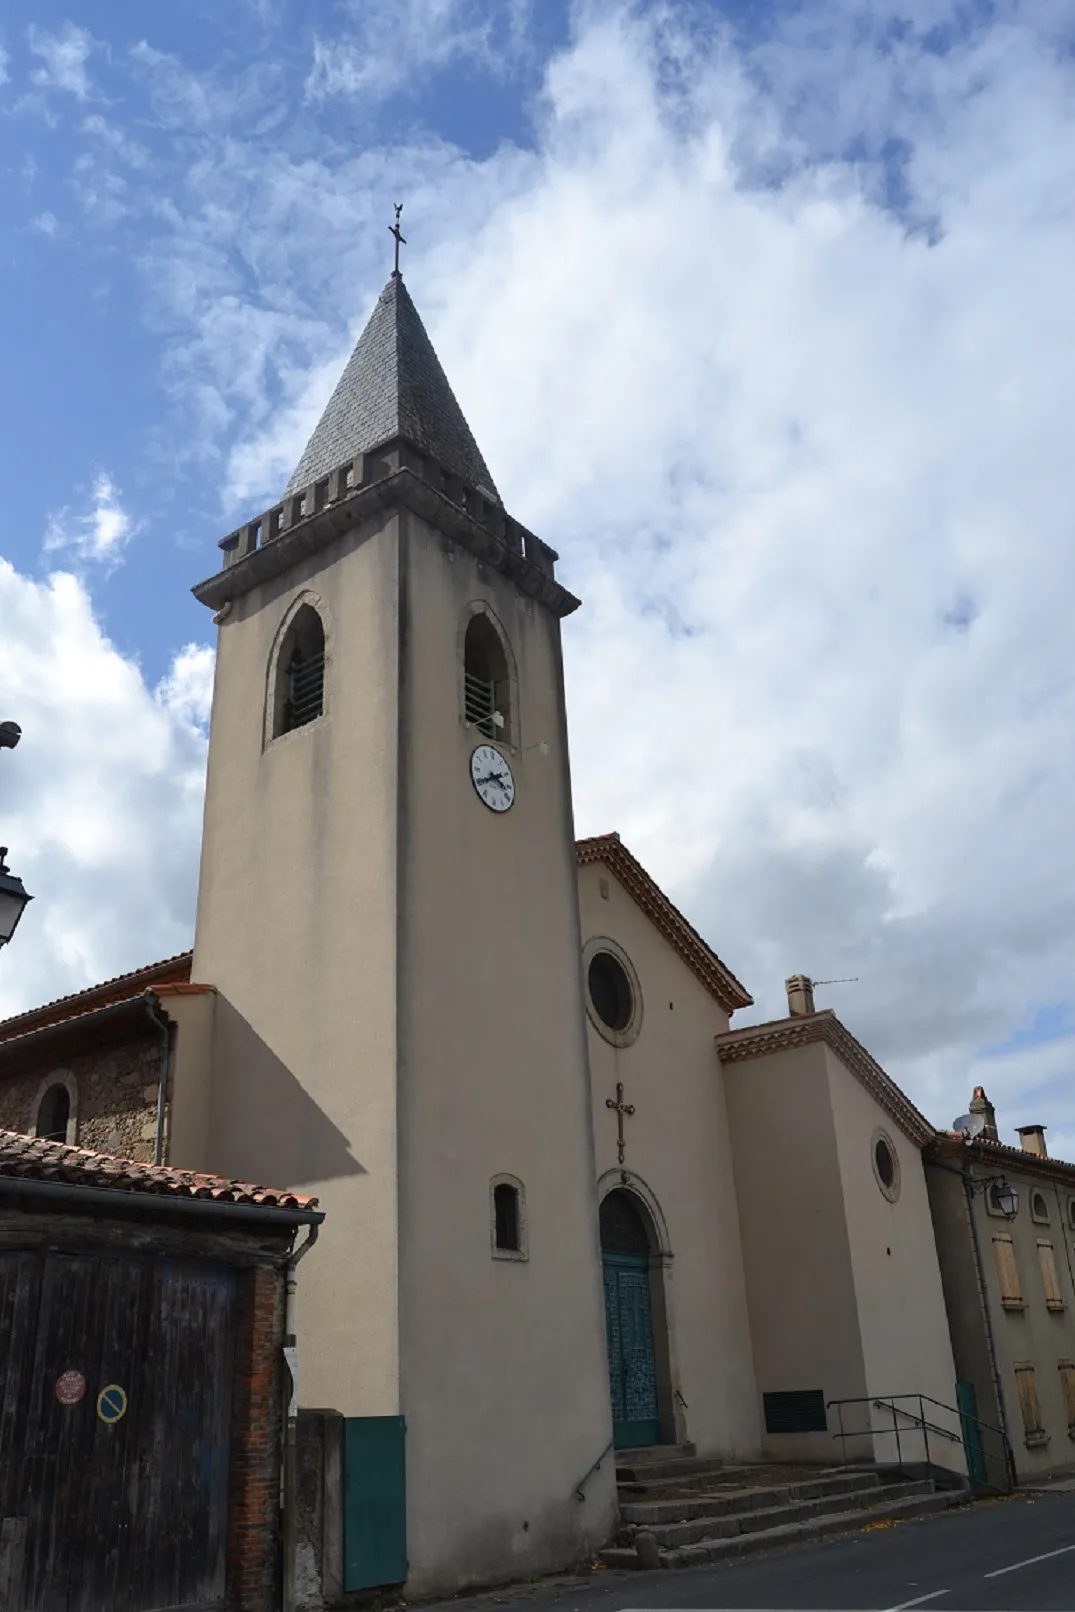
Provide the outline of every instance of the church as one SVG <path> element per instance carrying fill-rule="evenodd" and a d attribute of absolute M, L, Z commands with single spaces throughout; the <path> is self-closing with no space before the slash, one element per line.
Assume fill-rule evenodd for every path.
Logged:
<path fill-rule="evenodd" d="M 616 1530 L 615 1451 L 665 1445 L 732 1462 L 884 1459 L 888 1434 L 871 1428 L 870 1396 L 921 1393 L 949 1406 L 956 1376 L 922 1154 L 938 1133 L 830 1010 L 816 1011 L 808 977 L 790 978 L 785 1018 L 734 1027 L 751 994 L 615 834 L 575 839 L 560 626 L 581 604 L 556 577 L 556 553 L 507 511 L 398 270 L 390 277 L 279 503 L 222 539 L 216 572 L 193 589 L 219 628 L 194 950 L 0 1025 L 0 1126 L 230 1178 L 276 1181 L 319 1200 L 326 1222 L 298 1285 L 299 1402 L 399 1434 L 409 1597 L 528 1577 L 593 1559 Z M 836 1439 L 835 1401 L 859 1406 L 852 1447 Z M 964 1471 L 958 1440 L 934 1457 Z"/>

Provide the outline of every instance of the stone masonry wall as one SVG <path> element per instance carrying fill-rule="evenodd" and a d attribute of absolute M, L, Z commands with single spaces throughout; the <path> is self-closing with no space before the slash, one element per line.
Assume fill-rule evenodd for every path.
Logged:
<path fill-rule="evenodd" d="M 156 1131 L 158 1092 L 161 1059 L 160 1040 L 151 1033 L 130 1038 L 126 1043 L 96 1050 L 54 1065 L 44 1060 L 38 1067 L 12 1075 L 0 1074 L 0 1127 L 31 1134 L 35 1129 L 40 1099 L 53 1083 L 66 1084 L 73 1094 L 71 1108 L 74 1124 L 68 1128 L 68 1141 L 123 1158 L 152 1162 Z"/>

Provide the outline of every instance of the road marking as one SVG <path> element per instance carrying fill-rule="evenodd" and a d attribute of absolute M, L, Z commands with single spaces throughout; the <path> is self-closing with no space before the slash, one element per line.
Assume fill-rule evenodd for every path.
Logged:
<path fill-rule="evenodd" d="M 1011 1565 L 984 1575 L 984 1578 L 989 1579 L 1044 1561 L 1075 1550 L 1075 1545 L 1070 1545 Z"/>
<path fill-rule="evenodd" d="M 904 1602 L 893 1608 L 887 1609 L 887 1612 L 905 1612 L 905 1609 L 913 1608 L 950 1593 L 949 1591 L 942 1589 L 909 1601 Z"/>

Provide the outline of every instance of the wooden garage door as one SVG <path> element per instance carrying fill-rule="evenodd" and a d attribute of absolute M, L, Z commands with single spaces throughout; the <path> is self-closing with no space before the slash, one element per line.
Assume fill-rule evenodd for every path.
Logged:
<path fill-rule="evenodd" d="M 0 1253 L 0 1518 L 5 1524 L 9 1562 L 22 1557 L 10 1612 L 138 1612 L 223 1607 L 231 1377 L 234 1348 L 234 1277 L 219 1267 L 128 1257 L 77 1256 L 36 1253 Z"/>

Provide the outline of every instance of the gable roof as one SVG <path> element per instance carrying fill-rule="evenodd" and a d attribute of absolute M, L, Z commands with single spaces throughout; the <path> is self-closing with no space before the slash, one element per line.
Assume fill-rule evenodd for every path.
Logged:
<path fill-rule="evenodd" d="M 921 1148 L 936 1138 L 936 1130 L 866 1049 L 842 1024 L 831 1008 L 810 1013 L 730 1030 L 715 1037 L 721 1064 L 748 1060 L 820 1041 L 828 1045 L 875 1100 L 912 1141 Z"/>
<path fill-rule="evenodd" d="M 288 484 L 285 496 L 301 491 L 348 460 L 394 438 L 404 437 L 498 503 L 496 487 L 400 274 L 394 273 L 387 282 Z"/>
<path fill-rule="evenodd" d="M 1010 1171 L 1024 1170 L 1029 1174 L 1060 1183 L 1070 1190 L 1075 1186 L 1075 1164 L 1049 1155 L 1036 1155 L 1025 1149 L 983 1136 L 969 1137 L 966 1133 L 947 1130 L 937 1132 L 927 1153 L 927 1158 L 959 1157 L 989 1167 L 1007 1166 Z"/>
<path fill-rule="evenodd" d="M 753 1003 L 753 998 L 623 844 L 617 832 L 578 841 L 576 845 L 577 864 L 581 867 L 597 861 L 604 864 L 728 1014 Z"/>
<path fill-rule="evenodd" d="M 42 1028 L 124 1001 L 151 990 L 157 995 L 182 994 L 184 988 L 195 991 L 209 990 L 210 986 L 190 985 L 193 952 L 186 951 L 171 958 L 142 967 L 0 1021 L 0 1043 L 27 1035 Z"/>
<path fill-rule="evenodd" d="M 9 1179 L 54 1183 L 116 1190 L 116 1194 L 148 1194 L 170 1198 L 201 1199 L 223 1204 L 245 1204 L 307 1213 L 316 1209 L 318 1198 L 213 1175 L 122 1159 L 60 1142 L 52 1142 L 0 1129 L 0 1184 Z"/>

